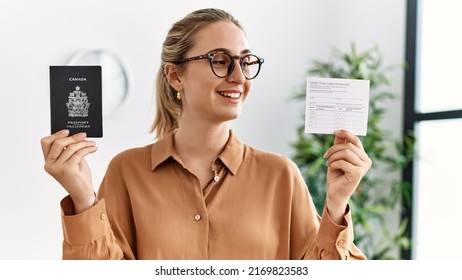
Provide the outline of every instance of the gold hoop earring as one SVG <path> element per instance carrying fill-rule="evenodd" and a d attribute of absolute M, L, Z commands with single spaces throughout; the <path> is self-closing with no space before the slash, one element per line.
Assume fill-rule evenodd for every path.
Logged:
<path fill-rule="evenodd" d="M 176 95 L 177 100 L 181 100 L 181 93 L 178 91 Z"/>

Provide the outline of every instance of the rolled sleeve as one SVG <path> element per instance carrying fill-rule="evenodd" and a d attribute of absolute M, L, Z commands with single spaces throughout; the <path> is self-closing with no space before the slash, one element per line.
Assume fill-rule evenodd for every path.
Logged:
<path fill-rule="evenodd" d="M 324 206 L 323 213 L 320 224 L 319 232 L 317 236 L 317 242 L 320 248 L 323 248 L 321 252 L 321 259 L 365 259 L 365 257 L 354 244 L 353 224 L 352 221 L 350 207 L 347 207 L 344 217 L 344 225 L 339 225 L 333 222 L 328 214 L 326 205 Z"/>
<path fill-rule="evenodd" d="M 64 239 L 67 244 L 78 246 L 88 244 L 100 238 L 112 230 L 106 214 L 106 207 L 104 199 L 97 202 L 93 207 L 82 213 L 74 215 L 74 206 L 71 198 L 68 196 L 61 201 L 62 221 Z"/>

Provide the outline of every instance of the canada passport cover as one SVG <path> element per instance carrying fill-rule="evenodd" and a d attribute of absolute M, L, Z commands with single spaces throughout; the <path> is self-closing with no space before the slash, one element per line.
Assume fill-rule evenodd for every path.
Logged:
<path fill-rule="evenodd" d="M 72 135 L 79 132 L 86 132 L 88 137 L 102 137 L 102 91 L 101 66 L 50 66 L 50 97 L 51 119 L 51 134 L 63 129 L 68 129 Z"/>

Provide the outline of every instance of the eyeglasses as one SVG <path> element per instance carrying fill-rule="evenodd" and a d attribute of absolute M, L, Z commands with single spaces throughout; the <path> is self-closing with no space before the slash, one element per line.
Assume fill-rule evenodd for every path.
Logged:
<path fill-rule="evenodd" d="M 231 55 L 227 53 L 221 52 L 217 52 L 186 58 L 182 60 L 175 62 L 175 64 L 180 64 L 192 61 L 204 59 L 208 59 L 213 73 L 220 78 L 224 78 L 230 76 L 234 69 L 235 65 L 235 59 L 239 59 L 239 63 L 245 78 L 248 80 L 254 79 L 259 73 L 264 59 L 252 54 L 242 55 L 244 56 L 236 55 Z"/>

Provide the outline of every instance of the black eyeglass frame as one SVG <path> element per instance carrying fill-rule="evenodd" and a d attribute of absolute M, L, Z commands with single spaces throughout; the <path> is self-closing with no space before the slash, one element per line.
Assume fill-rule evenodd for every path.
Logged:
<path fill-rule="evenodd" d="M 204 59 L 208 59 L 211 69 L 215 76 L 221 78 L 225 78 L 231 75 L 234 70 L 235 64 L 235 60 L 239 58 L 239 64 L 246 80 L 250 80 L 255 79 L 258 75 L 261 69 L 261 65 L 264 63 L 264 59 L 257 56 L 253 54 L 239 55 L 232 55 L 225 52 L 214 52 L 206 54 L 191 57 L 180 60 L 173 63 L 178 64 L 182 64 L 191 61 L 201 60 Z M 218 54 L 223 54 L 227 55 L 231 58 L 231 62 L 226 75 L 222 76 L 218 75 L 215 71 L 212 64 L 214 56 Z M 245 58 L 251 56 L 258 58 L 258 59 L 250 64 L 253 65 L 257 63 L 259 64 L 258 70 L 252 78 L 248 78 L 244 72 L 243 63 Z"/>

